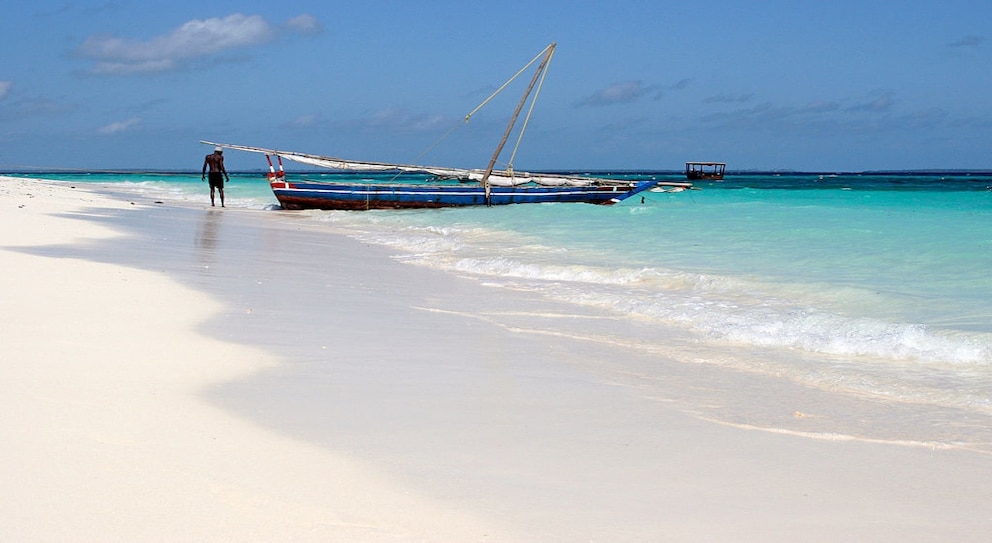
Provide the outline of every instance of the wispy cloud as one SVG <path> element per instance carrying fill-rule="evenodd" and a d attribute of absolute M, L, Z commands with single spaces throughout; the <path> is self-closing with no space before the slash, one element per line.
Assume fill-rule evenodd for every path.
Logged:
<path fill-rule="evenodd" d="M 36 97 L 27 99 L 11 100 L 4 100 L 2 107 L 0 107 L 0 121 L 13 121 L 35 117 L 55 115 L 61 115 L 70 113 L 76 109 L 75 105 L 61 101 L 50 99 L 46 97 Z"/>
<path fill-rule="evenodd" d="M 969 35 L 947 44 L 950 47 L 954 48 L 965 47 L 972 48 L 980 46 L 984 41 L 984 37 L 977 35 Z"/>
<path fill-rule="evenodd" d="M 640 128 L 649 124 L 647 117 L 627 117 L 618 119 L 601 127 L 600 130 L 607 134 L 619 134 Z"/>
<path fill-rule="evenodd" d="M 951 127 L 966 120 L 952 118 L 946 111 L 938 107 L 902 112 L 903 103 L 898 100 L 895 92 L 879 91 L 862 99 L 851 99 L 818 101 L 796 106 L 790 105 L 776 105 L 769 102 L 764 102 L 730 111 L 714 113 L 700 119 L 717 130 L 738 130 L 750 133 L 757 131 L 772 131 L 778 134 L 802 134 L 814 137 L 876 133 L 894 133 L 918 130 L 933 131 Z M 968 119 L 968 128 L 978 128 L 975 119 Z"/>
<path fill-rule="evenodd" d="M 619 82 L 602 89 L 590 96 L 580 101 L 577 105 L 578 107 L 587 106 L 605 106 L 634 103 L 650 93 L 658 91 L 658 87 L 646 84 L 640 80 Z"/>
<path fill-rule="evenodd" d="M 8 81 L 0 81 L 0 100 L 4 99 L 7 95 L 12 87 L 12 82 Z"/>
<path fill-rule="evenodd" d="M 693 80 L 688 77 L 670 85 L 648 84 L 639 80 L 634 80 L 618 82 L 606 87 L 579 101 L 574 107 L 592 106 L 596 107 L 635 103 L 645 97 L 649 97 L 654 100 L 659 100 L 664 96 L 664 92 L 668 90 L 683 90 L 689 87 Z"/>
<path fill-rule="evenodd" d="M 123 121 L 115 122 L 102 127 L 97 132 L 102 135 L 113 135 L 128 131 L 139 125 L 141 121 L 141 119 L 137 117 L 133 117 Z"/>
<path fill-rule="evenodd" d="M 128 7 L 126 3 L 115 0 L 108 0 L 99 3 L 93 2 L 83 3 L 66 1 L 52 6 L 47 6 L 36 3 L 35 8 L 41 10 L 34 13 L 35 17 L 44 18 L 66 15 L 76 12 L 88 15 L 102 15 L 108 13 L 123 11 Z"/>
<path fill-rule="evenodd" d="M 302 128 L 316 126 L 320 124 L 322 117 L 320 114 L 308 114 L 296 118 L 285 124 L 289 127 Z"/>
<path fill-rule="evenodd" d="M 855 104 L 847 108 L 848 111 L 857 112 L 885 112 L 890 110 L 895 102 L 894 97 L 894 93 L 890 92 L 884 92 L 863 102 Z"/>
<path fill-rule="evenodd" d="M 253 15 L 233 14 L 223 18 L 193 19 L 166 34 L 145 40 L 103 35 L 88 37 L 75 51 L 78 56 L 95 61 L 91 72 L 100 75 L 114 75 L 165 72 L 184 68 L 194 59 L 213 56 L 223 52 L 246 48 L 270 42 L 281 32 L 309 34 L 320 33 L 321 25 L 313 16 L 301 15 L 293 18 L 280 28 L 275 28 L 261 16 Z"/>
<path fill-rule="evenodd" d="M 323 28 L 320 22 L 314 17 L 308 14 L 303 14 L 287 20 L 285 27 L 298 33 L 308 35 L 315 35 L 323 32 Z"/>
<path fill-rule="evenodd" d="M 441 115 L 431 114 L 418 114 L 409 112 L 399 108 L 388 108 L 373 112 L 368 116 L 355 122 L 368 130 L 386 129 L 406 131 L 413 131 L 432 130 L 450 125 L 452 120 Z"/>
<path fill-rule="evenodd" d="M 750 93 L 739 93 L 735 94 L 729 93 L 722 93 L 711 96 L 704 99 L 703 102 L 709 104 L 716 104 L 720 103 L 729 104 L 750 102 L 754 95 Z"/>
<path fill-rule="evenodd" d="M 834 101 L 818 101 L 807 104 L 804 106 L 797 109 L 797 113 L 802 114 L 820 114 L 833 112 L 841 109 L 841 103 Z"/>
<path fill-rule="evenodd" d="M 294 128 L 324 128 L 352 133 L 358 132 L 379 134 L 386 133 L 411 133 L 437 130 L 453 126 L 460 120 L 443 115 L 412 112 L 404 108 L 398 107 L 390 107 L 365 112 L 361 115 L 352 118 L 332 120 L 324 117 L 321 113 L 304 114 L 294 118 L 289 119 L 283 123 L 283 127 Z"/>

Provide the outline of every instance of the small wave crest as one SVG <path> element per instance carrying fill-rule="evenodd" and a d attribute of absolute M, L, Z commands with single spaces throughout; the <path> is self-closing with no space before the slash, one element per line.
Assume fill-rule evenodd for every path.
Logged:
<path fill-rule="evenodd" d="M 411 263 L 534 292 L 559 301 L 599 308 L 619 315 L 681 328 L 716 343 L 801 351 L 842 357 L 866 357 L 908 362 L 981 366 L 992 366 L 992 334 L 939 329 L 872 314 L 864 309 L 874 303 L 867 292 L 841 285 L 769 283 L 756 278 L 685 272 L 654 267 L 627 267 L 596 263 L 588 254 L 576 255 L 562 248 L 544 245 L 534 239 L 484 227 L 413 225 L 379 215 L 362 215 L 358 219 L 348 216 L 360 240 L 403 250 L 396 258 Z"/>
<path fill-rule="evenodd" d="M 760 347 L 793 349 L 829 355 L 985 366 L 992 364 L 992 339 L 988 334 L 938 330 L 919 323 L 890 322 L 883 319 L 843 315 L 808 305 L 808 301 L 772 297 L 766 292 L 775 288 L 740 279 L 701 274 L 692 274 L 648 268 L 636 269 L 598 267 L 578 265 L 553 265 L 524 262 L 506 257 L 470 258 L 439 258 L 437 254 L 409 257 L 409 262 L 485 279 L 540 292 L 557 300 L 595 307 L 634 318 L 687 328 L 713 341 Z M 778 291 L 795 294 L 798 288 L 785 288 Z"/>

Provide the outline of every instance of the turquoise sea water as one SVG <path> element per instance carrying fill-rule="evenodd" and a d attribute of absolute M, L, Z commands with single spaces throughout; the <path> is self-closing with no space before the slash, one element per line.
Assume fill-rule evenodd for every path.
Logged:
<path fill-rule="evenodd" d="M 721 182 L 698 183 L 699 190 L 676 193 L 652 193 L 611 207 L 580 204 L 527 205 L 437 210 L 345 212 L 295 211 L 316 223 L 325 223 L 366 242 L 389 246 L 399 260 L 477 279 L 484 284 L 532 291 L 559 302 L 595 308 L 658 330 L 656 343 L 646 346 L 672 359 L 706 362 L 782 376 L 808 386 L 992 414 L 992 176 L 930 173 L 914 175 L 737 174 Z M 91 174 L 31 174 L 78 183 L 109 183 L 113 188 L 178 205 L 201 206 L 208 203 L 207 191 L 198 174 Z M 228 184 L 228 206 L 281 212 L 262 174 L 238 174 Z M 649 172 L 637 175 L 679 181 L 678 173 Z"/>

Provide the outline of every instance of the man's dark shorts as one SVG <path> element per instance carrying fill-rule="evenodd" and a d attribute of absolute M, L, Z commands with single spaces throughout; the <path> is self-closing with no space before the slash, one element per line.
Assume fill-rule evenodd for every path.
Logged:
<path fill-rule="evenodd" d="M 223 174 L 220 172 L 209 172 L 208 175 L 209 186 L 212 188 L 216 188 L 223 189 L 224 183 Z"/>

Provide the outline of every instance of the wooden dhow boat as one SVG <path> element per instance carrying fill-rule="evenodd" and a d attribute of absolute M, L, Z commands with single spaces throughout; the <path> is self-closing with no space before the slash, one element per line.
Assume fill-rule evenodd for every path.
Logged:
<path fill-rule="evenodd" d="M 540 62 L 497 147 L 485 169 L 466 169 L 350 160 L 298 152 L 205 141 L 201 143 L 223 148 L 264 154 L 268 162 L 270 187 L 284 209 L 366 210 L 375 209 L 431 208 L 462 206 L 487 206 L 526 203 L 567 203 L 614 204 L 645 191 L 677 191 L 692 187 L 690 183 L 620 179 L 545 173 L 515 172 L 511 164 L 502 170 L 496 170 L 495 165 L 530 94 L 542 83 L 555 48 L 553 42 L 499 89 L 497 93 L 536 62 Z M 394 180 L 407 173 L 426 174 L 421 181 L 391 182 L 287 180 L 283 164 L 284 159 L 308 165 L 342 171 L 396 173 Z M 465 117 L 466 121 L 494 97 L 495 93 Z M 522 131 L 516 140 L 519 146 Z"/>

